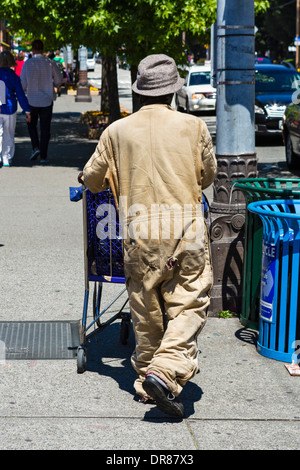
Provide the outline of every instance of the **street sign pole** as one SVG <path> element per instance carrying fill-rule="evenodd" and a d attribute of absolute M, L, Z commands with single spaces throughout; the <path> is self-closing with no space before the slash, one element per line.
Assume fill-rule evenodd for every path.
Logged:
<path fill-rule="evenodd" d="M 241 306 L 242 275 L 245 213 L 246 209 L 244 197 L 240 191 L 233 190 L 232 181 L 239 178 L 249 178 L 257 176 L 257 160 L 255 152 L 254 107 L 255 92 L 254 87 L 254 0 L 218 0 L 217 9 L 216 38 L 216 60 L 215 80 L 217 88 L 216 151 L 218 168 L 217 175 L 214 185 L 214 195 L 211 207 L 211 247 L 214 272 L 214 283 L 212 293 L 210 312 L 215 313 L 229 309 L 239 313 Z"/>

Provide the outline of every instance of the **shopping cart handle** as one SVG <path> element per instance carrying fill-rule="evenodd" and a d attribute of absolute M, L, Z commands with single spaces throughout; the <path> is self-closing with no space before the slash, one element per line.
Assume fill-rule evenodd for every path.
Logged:
<path fill-rule="evenodd" d="M 78 187 L 69 187 L 70 195 L 70 201 L 75 202 L 76 202 L 82 199 L 82 195 L 83 191 L 84 191 L 82 186 Z"/>
<path fill-rule="evenodd" d="M 202 201 L 204 213 L 205 211 L 206 213 L 209 209 L 209 205 L 207 197 L 203 194 L 202 195 Z"/>

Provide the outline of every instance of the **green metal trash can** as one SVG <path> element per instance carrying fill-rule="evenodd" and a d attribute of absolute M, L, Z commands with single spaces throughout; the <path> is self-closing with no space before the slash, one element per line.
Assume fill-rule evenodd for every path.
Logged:
<path fill-rule="evenodd" d="M 263 229 L 261 220 L 256 214 L 252 213 L 246 209 L 244 259 L 243 265 L 242 288 L 242 310 L 240 316 L 241 323 L 246 327 L 258 330 L 259 326 L 259 316 L 260 294 L 261 279 L 262 253 L 261 249 L 263 236 Z M 244 194 L 247 206 L 252 202 L 271 199 L 300 199 L 300 179 L 294 178 L 246 178 L 233 181 L 232 190 L 241 190 Z"/>

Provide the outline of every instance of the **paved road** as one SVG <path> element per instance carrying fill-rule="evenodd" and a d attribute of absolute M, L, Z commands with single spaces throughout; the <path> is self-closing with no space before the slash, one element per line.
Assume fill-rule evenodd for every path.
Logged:
<path fill-rule="evenodd" d="M 118 68 L 117 70 L 118 76 L 119 96 L 121 105 L 130 112 L 132 112 L 131 84 L 130 71 Z M 96 63 L 95 72 L 88 72 L 88 77 L 91 84 L 97 88 L 101 89 L 101 65 Z"/>

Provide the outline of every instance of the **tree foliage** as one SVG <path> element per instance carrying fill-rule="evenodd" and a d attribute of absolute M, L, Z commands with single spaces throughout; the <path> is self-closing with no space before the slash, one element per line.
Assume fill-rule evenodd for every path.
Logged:
<path fill-rule="evenodd" d="M 217 0 L 0 0 L 0 17 L 8 19 L 13 32 L 26 31 L 33 38 L 42 38 L 48 51 L 71 43 L 74 49 L 82 44 L 95 50 L 101 50 L 102 57 L 113 58 L 122 51 L 126 51 L 126 57 L 134 72 L 140 60 L 147 55 L 153 53 L 163 53 L 173 56 L 177 63 L 186 63 L 185 45 L 182 40 L 182 32 L 197 38 L 204 43 L 209 42 L 211 24 L 216 20 Z M 256 12 L 265 12 L 269 5 L 269 0 L 255 0 Z"/>
<path fill-rule="evenodd" d="M 270 0 L 270 8 L 267 15 L 258 15 L 256 21 L 256 26 L 258 27 L 258 31 L 256 35 L 256 48 L 261 55 L 263 55 L 268 51 L 273 59 L 288 58 L 288 46 L 293 44 L 296 33 L 296 1 L 280 0 Z"/>
<path fill-rule="evenodd" d="M 87 47 L 100 48 L 106 54 L 116 53 L 125 44 L 130 62 L 136 64 L 144 56 L 152 52 L 169 52 L 176 56 L 181 54 L 181 35 L 184 31 L 200 38 L 207 39 L 211 24 L 216 20 L 217 0 L 1 0 L 0 7 L 0 17 L 5 18 L 9 21 L 13 31 L 25 30 L 33 37 L 43 38 L 48 48 L 71 43 L 75 48 L 84 43 Z M 269 0 L 255 0 L 256 13 L 265 12 L 269 5 Z"/>

